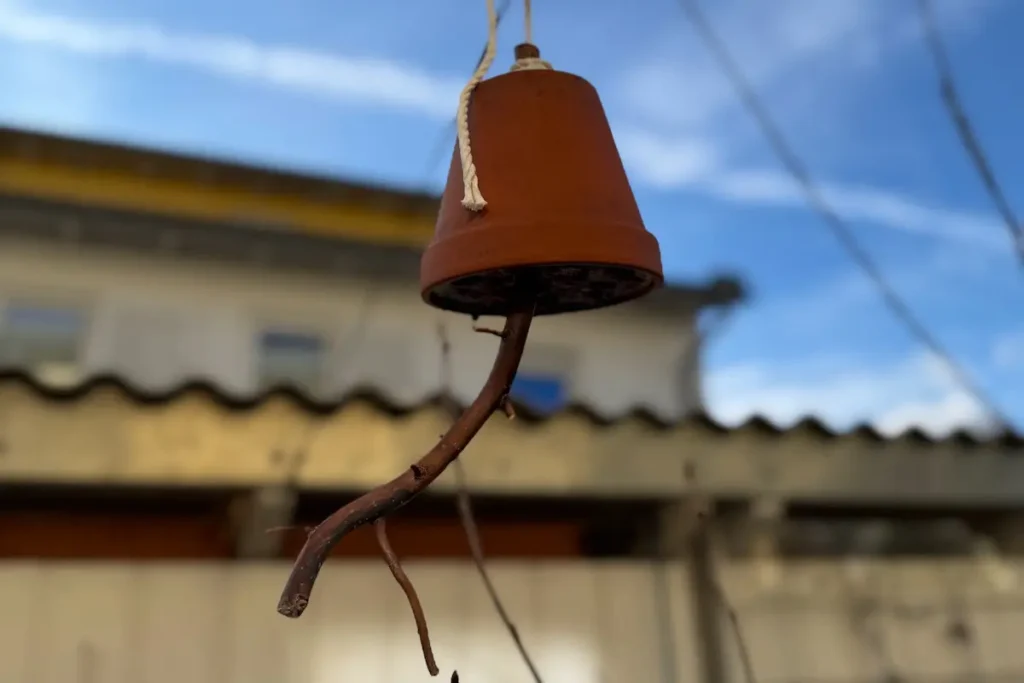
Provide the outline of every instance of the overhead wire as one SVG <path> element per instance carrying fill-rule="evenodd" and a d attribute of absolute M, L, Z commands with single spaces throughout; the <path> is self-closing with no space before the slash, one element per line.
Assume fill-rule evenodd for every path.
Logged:
<path fill-rule="evenodd" d="M 932 4 L 929 0 L 918 0 L 917 4 L 922 26 L 924 41 L 932 58 L 939 80 L 941 98 L 957 132 L 961 144 L 968 155 L 1008 231 L 1019 259 L 1024 265 L 1024 231 L 999 182 L 979 141 L 961 100 L 953 76 L 952 66 L 940 34 Z"/>
<path fill-rule="evenodd" d="M 877 264 L 846 222 L 830 205 L 814 181 L 808 169 L 792 148 L 725 43 L 715 30 L 699 5 L 699 0 L 679 0 L 679 4 L 693 25 L 701 39 L 731 83 L 742 103 L 756 121 L 768 143 L 787 171 L 801 187 L 807 202 L 833 234 L 854 261 L 874 283 L 892 314 L 901 321 L 914 338 L 943 363 L 955 381 L 985 409 L 1002 430 L 1010 430 L 1012 423 L 994 400 L 973 378 L 963 365 L 959 363 L 915 313 L 889 282 Z"/>
<path fill-rule="evenodd" d="M 457 117 L 453 116 L 449 122 L 440 132 L 428 158 L 425 174 L 429 177 L 437 167 L 447 150 L 451 150 L 452 131 L 457 130 Z M 510 5 L 510 0 L 501 0 L 497 7 L 496 14 L 496 28 L 500 28 L 502 20 Z M 473 70 L 477 70 L 487 57 L 488 47 L 488 41 L 485 41 Z"/>

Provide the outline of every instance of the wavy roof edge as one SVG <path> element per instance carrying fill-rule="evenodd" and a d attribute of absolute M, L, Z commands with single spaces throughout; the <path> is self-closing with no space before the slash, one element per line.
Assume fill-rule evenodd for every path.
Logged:
<path fill-rule="evenodd" d="M 359 402 L 368 403 L 381 412 L 398 417 L 412 414 L 423 409 L 459 403 L 451 394 L 435 393 L 414 401 L 402 401 L 377 388 L 357 386 L 332 399 L 319 399 L 294 386 L 281 385 L 253 395 L 242 395 L 229 392 L 207 381 L 193 380 L 165 389 L 145 389 L 114 375 L 96 375 L 70 387 L 49 385 L 25 372 L 17 370 L 0 370 L 0 385 L 20 385 L 46 401 L 71 402 L 81 401 L 97 391 L 113 389 L 135 404 L 146 406 L 168 405 L 188 395 L 200 395 L 231 412 L 253 410 L 273 400 L 284 399 L 311 413 L 325 416 L 342 410 L 348 405 Z M 942 437 L 933 436 L 918 428 L 910 428 L 896 435 L 885 435 L 870 424 L 860 424 L 846 430 L 836 430 L 817 417 L 810 414 L 785 427 L 762 415 L 752 415 L 738 425 L 730 426 L 704 411 L 694 411 L 673 419 L 667 419 L 642 406 L 613 416 L 606 415 L 584 403 L 572 403 L 553 413 L 538 412 L 520 403 L 515 403 L 517 418 L 528 424 L 541 424 L 559 417 L 580 416 L 600 428 L 630 421 L 638 421 L 661 431 L 696 426 L 724 435 L 755 432 L 764 435 L 778 437 L 799 433 L 809 433 L 826 440 L 857 439 L 879 442 L 909 441 L 924 445 L 956 444 L 968 446 L 1024 447 L 1024 435 L 1009 432 L 983 437 L 964 429 L 955 430 Z"/>

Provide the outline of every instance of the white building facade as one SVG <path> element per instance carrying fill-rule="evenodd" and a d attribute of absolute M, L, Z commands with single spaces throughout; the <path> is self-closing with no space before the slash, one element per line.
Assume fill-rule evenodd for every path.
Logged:
<path fill-rule="evenodd" d="M 47 383 L 74 384 L 96 375 L 113 375 L 145 391 L 164 391 L 192 382 L 210 383 L 231 396 L 248 397 L 278 385 L 293 385 L 314 398 L 332 399 L 359 387 L 379 392 L 400 403 L 415 403 L 449 388 L 462 401 L 473 398 L 489 369 L 496 346 L 493 336 L 473 332 L 470 318 L 438 312 L 420 301 L 416 250 L 373 246 L 261 231 L 184 224 L 22 202 L 0 204 L 0 368 L 30 371 Z M 579 402 L 611 417 L 642 408 L 670 420 L 700 406 L 700 387 L 695 322 L 699 309 L 711 300 L 715 288 L 669 287 L 644 300 L 604 310 L 536 320 L 516 390 L 525 401 L 544 411 Z M 451 378 L 442 377 L 440 326 L 451 340 Z M 500 321 L 480 320 L 481 325 L 500 326 Z"/>

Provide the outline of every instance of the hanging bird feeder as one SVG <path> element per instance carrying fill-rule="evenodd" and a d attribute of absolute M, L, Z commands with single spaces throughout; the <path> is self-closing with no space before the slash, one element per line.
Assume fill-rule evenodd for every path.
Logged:
<path fill-rule="evenodd" d="M 434 237 L 422 257 L 420 278 L 423 301 L 437 308 L 476 316 L 495 315 L 506 317 L 495 362 L 481 392 L 428 453 L 399 476 L 344 506 L 311 532 L 292 569 L 277 609 L 288 617 L 300 617 L 307 605 L 317 576 L 331 548 L 346 534 L 364 524 L 375 523 L 382 552 L 410 600 L 430 674 L 437 675 L 420 603 L 387 542 L 384 519 L 428 487 L 457 458 L 493 413 L 501 409 L 514 416 L 508 397 L 534 317 L 601 308 L 636 299 L 664 282 L 658 242 L 645 228 L 595 88 L 583 78 L 552 69 L 530 40 L 529 4 L 527 0 L 527 41 L 516 48 L 516 61 L 509 73 L 483 81 L 495 54 L 497 21 L 492 0 L 488 0 L 489 37 L 483 60 L 461 95 L 457 117 L 458 139 L 440 209 Z"/>

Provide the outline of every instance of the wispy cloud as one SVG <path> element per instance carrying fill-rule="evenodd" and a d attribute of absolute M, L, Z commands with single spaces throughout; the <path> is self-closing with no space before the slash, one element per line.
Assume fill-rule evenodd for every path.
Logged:
<path fill-rule="evenodd" d="M 714 415 L 729 423 L 739 423 L 755 412 L 782 424 L 790 424 L 804 417 L 812 405 L 811 412 L 837 429 L 847 429 L 861 422 L 870 423 L 886 434 L 895 434 L 917 426 L 938 436 L 958 428 L 977 429 L 990 427 L 991 420 L 975 400 L 961 390 L 940 361 L 927 354 L 914 354 L 895 363 L 881 365 L 863 358 L 825 357 L 805 359 L 789 364 L 784 363 L 735 365 L 711 372 L 707 384 L 708 403 Z"/>
<path fill-rule="evenodd" d="M 756 88 L 775 103 L 787 93 L 801 86 L 815 91 L 814 107 L 819 107 L 826 94 L 850 89 L 852 77 L 886 65 L 882 58 L 919 41 L 921 27 L 913 3 L 896 3 L 885 0 L 858 0 L 854 2 L 819 2 L 815 0 L 775 0 L 770 3 L 752 3 L 741 0 L 722 0 L 707 5 L 717 30 L 726 40 L 732 53 Z M 679 23 L 664 21 L 662 31 L 639 50 L 633 60 L 625 61 L 612 95 L 629 102 L 638 116 L 651 123 L 674 128 L 715 128 L 725 115 L 735 113 L 738 104 L 735 92 L 701 42 L 690 33 L 681 31 Z M 980 18 L 993 6 L 993 0 L 935 0 L 937 19 L 945 32 L 966 32 L 976 27 Z"/>
<path fill-rule="evenodd" d="M 174 33 L 155 25 L 132 23 L 104 23 L 30 11 L 5 2 L 0 5 L 0 39 L 101 59 L 138 60 L 195 69 L 225 77 L 347 103 L 403 110 L 438 119 L 451 118 L 462 82 L 459 78 L 433 74 L 393 61 L 352 58 L 288 46 L 263 45 L 241 37 Z M 703 58 L 690 68 L 686 59 L 674 60 L 670 70 L 664 62 L 638 67 L 628 91 L 641 110 L 685 111 L 695 134 L 667 138 L 643 127 L 616 125 L 616 137 L 631 172 L 638 181 L 658 187 L 684 187 L 735 203 L 778 208 L 804 208 L 804 197 L 788 177 L 776 171 L 736 169 L 728 163 L 729 146 L 698 124 L 713 120 L 723 107 L 735 105 L 735 97 L 719 73 Z M 888 3 L 819 3 L 787 0 L 757 21 L 747 4 L 722 11 L 723 24 L 743 40 L 737 40 L 760 83 L 769 83 L 808 59 L 865 41 Z M 989 217 L 924 205 L 902 196 L 873 188 L 829 183 L 823 188 L 834 207 L 847 218 L 911 232 L 938 235 L 976 245 L 1005 249 L 998 227 Z M 650 100 L 651 93 L 680 92 L 663 86 L 680 78 L 685 83 L 686 107 Z"/>
<path fill-rule="evenodd" d="M 1002 225 L 989 215 L 926 205 L 902 195 L 873 187 L 824 182 L 816 185 L 830 208 L 850 221 L 860 221 L 914 233 L 934 235 L 976 246 L 1005 251 L 1007 247 Z M 725 199 L 764 206 L 790 207 L 807 205 L 805 193 L 790 176 L 779 171 L 732 171 L 707 179 L 703 185 L 706 190 Z"/>
<path fill-rule="evenodd" d="M 624 128 L 615 135 L 624 160 L 633 178 L 655 187 L 699 192 L 729 202 L 765 208 L 810 210 L 805 193 L 793 178 L 782 170 L 734 168 L 727 164 L 719 147 L 706 138 L 694 137 L 663 139 L 642 129 Z M 832 210 L 848 221 L 863 222 L 910 233 L 935 236 L 998 252 L 1006 252 L 1007 246 L 1003 226 L 990 215 L 924 204 L 901 194 L 873 187 L 832 182 L 818 182 L 817 187 Z"/>
<path fill-rule="evenodd" d="M 805 0 L 777 0 L 769 4 L 758 4 L 733 0 L 714 4 L 713 19 L 752 81 L 762 90 L 768 90 L 797 71 L 805 71 L 809 62 L 832 68 L 863 62 L 865 54 L 880 52 L 886 34 L 884 19 L 891 17 L 891 3 L 880 0 L 823 3 Z M 639 117 L 652 125 L 693 128 L 714 127 L 720 117 L 736 107 L 735 93 L 701 43 L 673 22 L 668 22 L 662 36 L 653 40 L 623 69 L 618 82 L 618 95 L 630 103 Z"/>
<path fill-rule="evenodd" d="M 350 58 L 288 46 L 263 45 L 240 37 L 173 33 L 154 25 L 98 23 L 71 17 L 43 14 L 0 3 L 0 38 L 22 44 L 35 45 L 73 54 L 108 59 L 138 59 L 201 70 L 205 72 L 314 96 L 352 103 L 409 110 L 434 118 L 447 118 L 453 115 L 462 83 L 459 79 L 429 74 L 410 66 L 388 61 Z"/>
<path fill-rule="evenodd" d="M 631 175 L 636 179 L 654 187 L 665 188 L 690 187 L 695 186 L 717 172 L 722 162 L 719 147 L 712 140 L 696 136 L 690 137 L 667 138 L 653 134 L 648 130 L 633 126 L 617 126 L 614 131 L 616 144 Z"/>
<path fill-rule="evenodd" d="M 729 82 L 698 40 L 680 40 L 675 25 L 669 37 L 621 73 L 617 94 L 623 119 L 633 127 L 619 126 L 617 140 L 631 174 L 640 182 L 665 189 L 682 188 L 734 203 L 767 208 L 807 209 L 806 196 L 787 174 L 763 164 L 736 163 L 738 157 L 750 158 L 751 146 L 763 157 L 762 142 Z M 879 59 L 919 39 L 919 24 L 913 7 L 881 0 L 821 3 L 810 0 L 781 0 L 762 7 L 740 2 L 725 2 L 717 6 L 714 21 L 750 80 L 774 109 L 782 109 L 784 125 L 808 117 L 819 118 L 827 102 L 850 97 L 856 90 L 855 76 L 878 75 Z M 990 215 L 931 205 L 895 191 L 825 179 L 818 186 L 833 209 L 846 219 L 903 231 L 938 237 L 989 250 L 1006 251 L 1004 230 Z M 963 31 L 972 27 L 992 3 L 968 0 L 939 0 L 939 19 L 945 29 Z M 792 93 L 802 89 L 812 90 L 815 96 L 802 101 Z M 795 99 L 803 108 L 798 112 L 784 106 Z"/>

